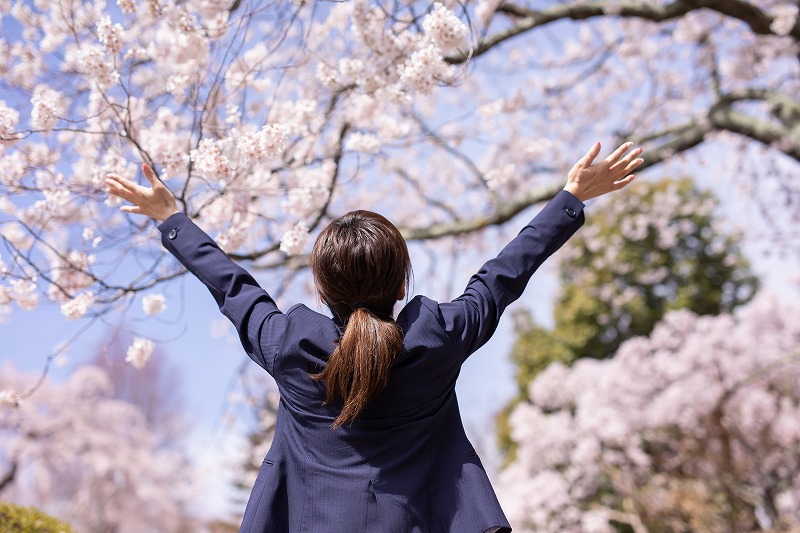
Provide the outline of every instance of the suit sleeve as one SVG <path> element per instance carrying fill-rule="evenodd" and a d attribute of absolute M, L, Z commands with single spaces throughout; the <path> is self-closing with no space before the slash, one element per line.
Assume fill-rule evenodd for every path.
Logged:
<path fill-rule="evenodd" d="M 211 238 L 182 213 L 175 213 L 157 227 L 162 235 L 162 243 L 178 260 L 208 288 L 222 312 L 235 326 L 244 349 L 251 359 L 272 374 L 275 355 L 286 327 L 286 318 L 266 291 L 262 289 L 250 274 L 232 261 L 228 257 Z"/>
<path fill-rule="evenodd" d="M 495 258 L 487 262 L 470 280 L 463 294 L 449 303 L 440 304 L 439 311 L 445 329 L 463 360 L 487 342 L 494 332 L 506 307 L 521 296 L 530 278 L 543 262 L 566 242 L 584 222 L 583 203 L 570 193 L 562 190 L 540 212 Z"/>

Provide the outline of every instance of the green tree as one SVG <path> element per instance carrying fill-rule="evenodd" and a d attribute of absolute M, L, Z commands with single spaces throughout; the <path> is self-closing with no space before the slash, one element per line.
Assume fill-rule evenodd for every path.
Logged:
<path fill-rule="evenodd" d="M 738 245 L 739 236 L 726 232 L 715 212 L 718 202 L 711 192 L 698 189 L 690 178 L 637 183 L 626 195 L 617 195 L 593 206 L 586 225 L 565 247 L 559 258 L 561 290 L 554 307 L 555 324 L 551 330 L 537 324 L 525 312 L 517 316 L 517 338 L 510 354 L 516 370 L 518 396 L 498 416 L 499 440 L 502 451 L 513 454 L 514 445 L 508 434 L 506 418 L 515 404 L 526 399 L 528 386 L 535 376 L 555 360 L 569 365 L 582 356 L 603 359 L 615 353 L 622 342 L 634 336 L 647 335 L 668 311 L 683 308 L 700 315 L 714 315 L 731 310 L 751 300 L 759 285 Z"/>

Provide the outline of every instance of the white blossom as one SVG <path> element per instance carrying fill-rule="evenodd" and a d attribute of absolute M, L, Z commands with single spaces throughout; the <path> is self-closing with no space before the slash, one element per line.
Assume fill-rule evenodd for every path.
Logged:
<path fill-rule="evenodd" d="M 9 304 L 13 301 L 11 292 L 8 287 L 0 285 L 0 306 L 5 306 Z"/>
<path fill-rule="evenodd" d="M 61 312 L 65 315 L 68 320 L 75 320 L 84 316 L 95 301 L 94 296 L 91 292 L 84 292 L 61 304 Z"/>
<path fill-rule="evenodd" d="M 280 155 L 284 150 L 288 141 L 288 136 L 289 128 L 284 124 L 270 124 L 265 126 L 259 131 L 258 140 L 258 145 L 261 157 L 266 158 L 274 157 Z"/>
<path fill-rule="evenodd" d="M 354 133 L 349 136 L 345 144 L 345 147 L 350 150 L 363 153 L 377 153 L 380 148 L 380 142 L 375 135 L 363 133 Z"/>
<path fill-rule="evenodd" d="M 452 69 L 444 62 L 442 54 L 436 46 L 427 46 L 415 52 L 403 63 L 397 67 L 401 81 L 413 90 L 426 94 L 440 81 L 446 81 L 451 75 Z"/>
<path fill-rule="evenodd" d="M 280 250 L 286 254 L 292 256 L 301 254 L 304 250 L 309 238 L 307 225 L 304 221 L 300 221 L 291 229 L 285 232 L 281 239 Z"/>
<path fill-rule="evenodd" d="M 165 297 L 161 294 L 149 294 L 143 297 L 142 302 L 144 312 L 148 315 L 156 315 L 161 313 L 166 310 Z"/>
<path fill-rule="evenodd" d="M 197 149 L 193 149 L 190 153 L 190 159 L 195 163 L 198 170 L 206 177 L 215 178 L 220 181 L 226 180 L 230 175 L 233 169 L 230 160 L 223 153 L 218 142 L 212 139 L 203 139 L 200 143 Z"/>
<path fill-rule="evenodd" d="M 18 111 L 6 105 L 5 101 L 0 100 L 0 138 L 9 138 L 15 131 L 19 117 Z"/>
<path fill-rule="evenodd" d="M 17 304 L 21 308 L 29 311 L 34 309 L 38 306 L 39 300 L 39 296 L 37 292 L 37 286 L 35 282 L 25 279 L 19 279 L 10 281 L 11 291 L 10 296 Z"/>
<path fill-rule="evenodd" d="M 341 58 L 338 63 L 338 70 L 345 79 L 352 81 L 356 81 L 362 73 L 364 69 L 364 62 L 358 59 L 346 58 Z"/>
<path fill-rule="evenodd" d="M 117 0 L 117 4 L 123 13 L 136 13 L 136 7 L 135 0 Z"/>
<path fill-rule="evenodd" d="M 59 118 L 59 114 L 61 110 L 61 95 L 52 89 L 44 87 L 37 87 L 31 100 L 32 107 L 31 112 L 31 122 L 33 127 L 45 130 L 50 130 L 55 126 Z"/>
<path fill-rule="evenodd" d="M 12 407 L 16 408 L 20 406 L 21 402 L 21 399 L 19 394 L 12 390 L 2 389 L 4 390 L 0 390 L 0 406 Z"/>
<path fill-rule="evenodd" d="M 423 20 L 423 28 L 435 46 L 444 51 L 460 48 L 464 46 L 468 29 L 460 20 L 457 16 L 440 2 L 435 2 L 431 11 L 427 14 Z"/>
<path fill-rule="evenodd" d="M 132 364 L 135 368 L 140 369 L 144 367 L 154 351 L 155 346 L 152 340 L 144 338 L 137 337 L 129 347 L 126 354 L 126 361 Z"/>
<path fill-rule="evenodd" d="M 778 35 L 788 35 L 796 24 L 800 8 L 796 5 L 785 3 L 776 7 L 773 12 L 774 14 L 774 18 L 770 25 L 770 29 Z"/>
<path fill-rule="evenodd" d="M 100 42 L 107 51 L 115 54 L 120 51 L 124 34 L 124 29 L 120 23 L 112 24 L 110 16 L 106 15 L 97 22 L 97 28 L 98 38 Z"/>
<path fill-rule="evenodd" d="M 91 45 L 80 50 L 77 55 L 78 69 L 101 88 L 108 88 L 115 84 L 119 81 L 119 74 L 115 68 L 113 62 L 108 56 L 102 46 L 98 45 Z"/>

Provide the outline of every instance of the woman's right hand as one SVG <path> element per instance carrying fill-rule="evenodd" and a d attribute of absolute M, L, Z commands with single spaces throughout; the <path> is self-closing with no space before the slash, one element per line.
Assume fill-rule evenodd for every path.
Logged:
<path fill-rule="evenodd" d="M 106 191 L 135 205 L 132 206 L 123 206 L 119 209 L 125 212 L 149 216 L 158 221 L 166 220 L 171 215 L 179 212 L 174 196 L 170 190 L 163 184 L 149 165 L 143 163 L 142 168 L 145 176 L 153 187 L 147 187 L 141 186 L 117 174 L 108 174 L 105 180 L 107 187 Z"/>
<path fill-rule="evenodd" d="M 585 156 L 575 164 L 568 174 L 567 183 L 564 188 L 583 202 L 610 192 L 618 190 L 629 184 L 635 177 L 631 172 L 642 164 L 644 160 L 638 157 L 642 152 L 641 146 L 629 152 L 633 143 L 629 142 L 623 144 L 605 159 L 594 165 L 594 161 L 600 153 L 601 145 L 597 141 Z"/>

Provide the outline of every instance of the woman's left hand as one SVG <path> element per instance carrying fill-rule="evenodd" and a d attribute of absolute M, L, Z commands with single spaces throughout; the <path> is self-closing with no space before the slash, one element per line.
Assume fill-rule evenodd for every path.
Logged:
<path fill-rule="evenodd" d="M 106 191 L 111 194 L 134 204 L 133 206 L 122 206 L 120 210 L 131 213 L 146 215 L 158 221 L 166 220 L 171 215 L 179 212 L 174 196 L 170 190 L 163 184 L 149 165 L 143 163 L 142 168 L 145 176 L 150 183 L 152 187 L 141 186 L 117 174 L 108 174 L 105 180 L 107 186 Z"/>

